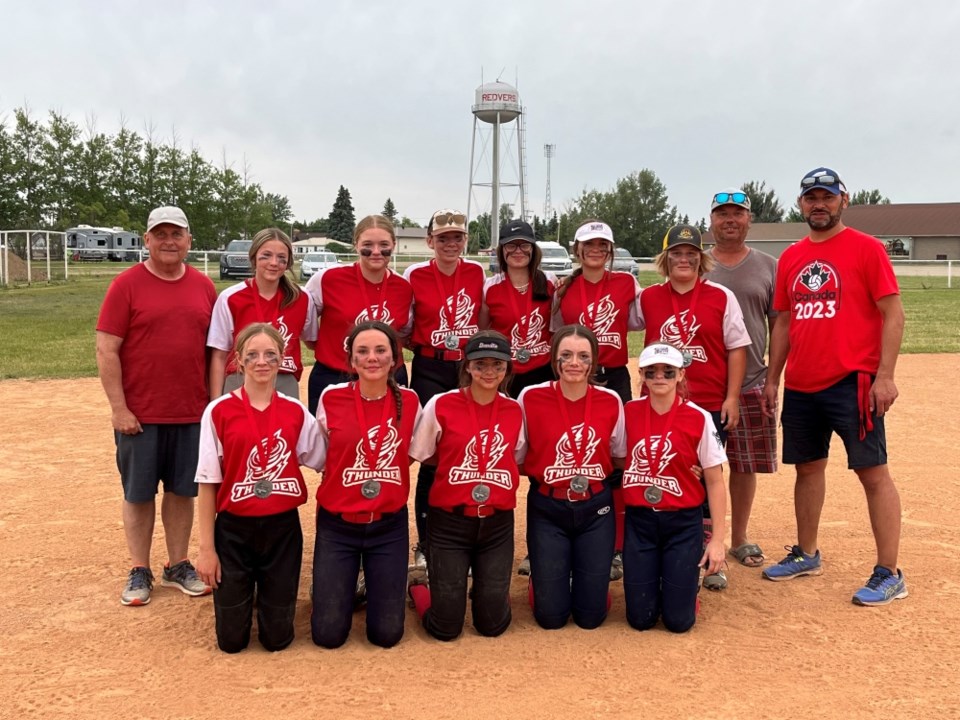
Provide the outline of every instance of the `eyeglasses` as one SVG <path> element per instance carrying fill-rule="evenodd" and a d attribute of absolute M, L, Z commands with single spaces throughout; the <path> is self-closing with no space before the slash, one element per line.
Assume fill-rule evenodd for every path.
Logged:
<path fill-rule="evenodd" d="M 269 252 L 258 255 L 256 259 L 259 262 L 264 262 L 268 263 L 274 261 L 279 265 L 286 267 L 290 260 L 284 255 L 275 255 Z"/>
<path fill-rule="evenodd" d="M 280 361 L 280 357 L 278 353 L 272 351 L 268 351 L 263 353 L 251 352 L 248 353 L 243 356 L 243 364 L 248 365 L 256 363 L 262 359 L 265 362 L 270 365 L 277 365 Z"/>
<path fill-rule="evenodd" d="M 532 246 L 526 242 L 512 242 L 504 245 L 503 248 L 504 255 L 509 255 L 518 252 L 522 252 L 528 255 L 532 250 Z"/>
<path fill-rule="evenodd" d="M 718 193 L 714 196 L 713 200 L 715 203 L 722 204 L 733 202 L 734 203 L 745 203 L 747 200 L 747 194 L 740 192 L 730 193 L 724 192 L 722 193 Z"/>
<path fill-rule="evenodd" d="M 368 247 L 364 247 L 359 249 L 359 254 L 364 257 L 371 257 L 373 254 L 373 248 Z M 380 248 L 380 253 L 382 257 L 389 257 L 392 253 L 392 248 Z"/>
<path fill-rule="evenodd" d="M 440 211 L 434 214 L 431 227 L 446 227 L 451 225 L 460 226 L 464 226 L 466 219 L 464 214 L 451 211 Z"/>
<path fill-rule="evenodd" d="M 650 380 L 655 379 L 659 373 L 666 379 L 674 379 L 677 373 L 677 369 L 664 369 L 659 371 L 652 369 L 644 369 L 644 378 Z"/>

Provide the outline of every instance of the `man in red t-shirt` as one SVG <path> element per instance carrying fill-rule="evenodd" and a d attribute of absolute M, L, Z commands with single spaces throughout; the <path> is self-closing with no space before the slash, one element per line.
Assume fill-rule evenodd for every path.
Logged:
<path fill-rule="evenodd" d="M 856 605 L 884 605 L 908 595 L 903 575 L 897 566 L 901 521 L 900 499 L 887 466 L 884 416 L 899 395 L 893 377 L 903 332 L 904 315 L 897 282 L 883 245 L 875 238 L 844 226 L 840 220 L 850 198 L 837 172 L 821 166 L 802 178 L 798 206 L 811 231 L 808 237 L 786 249 L 779 260 L 773 306 L 778 313 L 771 335 L 769 366 L 762 400 L 765 413 L 774 416 L 781 372 L 786 364 L 783 415 L 783 463 L 796 465 L 795 506 L 799 539 L 782 561 L 764 570 L 764 577 L 774 581 L 822 573 L 817 530 L 825 493 L 825 473 L 831 434 L 836 432 L 843 440 L 848 456 L 848 467 L 855 471 L 865 491 L 877 549 L 877 561 L 869 581 L 851 598 Z"/>
<path fill-rule="evenodd" d="M 197 487 L 195 480 L 199 441 L 199 422 L 208 398 L 206 355 L 206 337 L 217 292 L 209 278 L 183 262 L 193 242 L 186 217 L 181 208 L 166 206 L 151 211 L 143 239 L 149 259 L 119 274 L 108 288 L 96 326 L 96 351 L 100 379 L 110 405 L 117 450 L 116 456 L 124 492 L 123 513 L 124 529 L 132 564 L 120 603 L 135 606 L 148 604 L 153 584 L 150 555 L 155 516 L 155 497 L 161 480 L 164 486 L 161 514 L 170 561 L 165 565 L 161 582 L 192 596 L 209 594 L 211 588 L 201 581 L 187 557 Z"/>

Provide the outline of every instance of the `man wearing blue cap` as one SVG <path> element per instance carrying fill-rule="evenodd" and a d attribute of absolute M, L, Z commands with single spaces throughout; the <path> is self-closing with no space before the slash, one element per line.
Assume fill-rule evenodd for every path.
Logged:
<path fill-rule="evenodd" d="M 825 474 L 831 435 L 835 432 L 844 441 L 849 467 L 856 473 L 864 489 L 877 550 L 877 562 L 866 584 L 853 595 L 852 602 L 861 605 L 884 605 L 908 595 L 902 572 L 897 567 L 901 521 L 900 499 L 887 465 L 884 416 L 898 396 L 894 372 L 902 338 L 904 317 L 897 281 L 883 245 L 875 238 L 843 225 L 841 215 L 850 202 L 846 188 L 836 171 L 822 167 L 808 172 L 801 181 L 798 205 L 810 229 L 809 236 L 785 250 L 779 261 L 773 308 L 779 312 L 771 336 L 770 359 L 763 399 L 765 413 L 774 416 L 781 372 L 786 364 L 782 415 L 784 463 L 796 465 L 795 505 L 798 539 L 784 559 L 762 572 L 767 579 L 778 581 L 822 573 L 817 530 L 825 494 Z"/>

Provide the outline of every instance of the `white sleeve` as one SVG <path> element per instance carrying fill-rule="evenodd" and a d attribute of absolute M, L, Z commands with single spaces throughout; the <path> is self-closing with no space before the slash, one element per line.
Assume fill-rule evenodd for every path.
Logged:
<path fill-rule="evenodd" d="M 704 417 L 704 426 L 698 447 L 699 463 L 701 467 L 706 468 L 717 466 L 727 461 L 727 456 L 724 449 L 710 413 L 691 403 L 691 407 L 695 407 Z"/>
<path fill-rule="evenodd" d="M 308 410 L 301 405 L 303 412 L 303 423 L 297 445 L 297 454 L 300 464 L 311 468 L 317 471 L 321 471 L 325 465 L 328 442 L 327 433 L 320 433 L 319 424 L 315 418 L 309 414 Z"/>
<path fill-rule="evenodd" d="M 437 395 L 430 399 L 426 406 L 418 416 L 411 441 L 409 455 L 419 461 L 426 460 L 435 454 L 438 441 L 442 433 L 436 417 L 436 400 L 443 395 Z"/>
<path fill-rule="evenodd" d="M 617 395 L 618 415 L 611 438 L 611 445 L 610 449 L 611 457 L 616 458 L 625 458 L 627 454 L 625 423 L 625 416 L 622 402 Z"/>
<path fill-rule="evenodd" d="M 233 349 L 233 342 L 234 320 L 230 312 L 228 300 L 233 293 L 233 288 L 229 288 L 218 296 L 213 308 L 206 342 L 207 346 L 224 351 L 229 351 Z"/>
<path fill-rule="evenodd" d="M 727 300 L 726 307 L 723 318 L 723 329 L 725 349 L 730 350 L 751 345 L 752 342 L 746 329 L 740 305 L 735 295 L 727 287 L 712 283 L 711 284 L 724 290 Z"/>
<path fill-rule="evenodd" d="M 630 277 L 634 284 L 634 298 L 628 309 L 628 330 L 641 330 L 645 329 L 645 322 L 640 307 L 640 295 L 641 289 L 639 283 L 630 274 Z"/>
<path fill-rule="evenodd" d="M 222 444 L 216 432 L 212 419 L 212 410 L 219 400 L 209 403 L 203 413 L 200 423 L 200 431 L 198 461 L 195 482 L 200 483 L 210 483 L 219 484 L 223 481 L 221 460 L 223 456 L 223 449 Z"/>
<path fill-rule="evenodd" d="M 323 303 L 321 283 L 321 277 L 327 269 L 324 269 L 312 275 L 305 285 L 305 289 L 312 299 L 314 304 L 315 315 L 319 315 L 322 311 L 323 307 Z"/>
<path fill-rule="evenodd" d="M 308 305 L 306 313 L 306 321 L 301 332 L 301 340 L 313 342 L 317 340 L 318 334 L 318 319 L 317 321 L 318 312 L 312 296 L 309 292 L 304 291 L 306 296 Z"/>
<path fill-rule="evenodd" d="M 521 412 L 521 425 L 517 443 L 514 454 L 515 460 L 518 466 L 522 465 L 524 463 L 527 452 L 526 424 L 523 414 Z"/>

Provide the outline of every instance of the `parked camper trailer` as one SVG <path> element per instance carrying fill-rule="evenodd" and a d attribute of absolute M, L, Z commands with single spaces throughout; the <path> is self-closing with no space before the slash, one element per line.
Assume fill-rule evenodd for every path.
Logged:
<path fill-rule="evenodd" d="M 140 236 L 134 233 L 118 227 L 110 228 L 93 227 L 88 225 L 81 225 L 66 230 L 68 252 L 74 260 L 105 261 L 139 261 L 142 244 Z"/>

